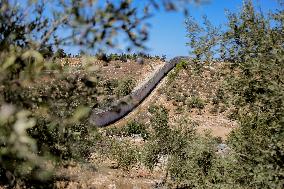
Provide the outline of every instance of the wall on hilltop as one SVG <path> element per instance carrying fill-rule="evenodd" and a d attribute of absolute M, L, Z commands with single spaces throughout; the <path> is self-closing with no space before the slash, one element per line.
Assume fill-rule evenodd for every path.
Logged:
<path fill-rule="evenodd" d="M 107 107 L 103 109 L 99 109 L 97 108 L 92 111 L 89 121 L 93 125 L 100 127 L 108 125 L 113 122 L 121 118 L 134 109 L 154 88 L 159 82 L 170 70 L 174 68 L 176 64 L 180 62 L 182 60 L 189 59 L 186 57 L 176 57 L 171 60 L 167 62 L 163 66 L 156 70 L 152 73 L 141 83 L 136 87 L 133 90 L 130 95 L 125 96 L 124 98 L 120 99 L 112 104 L 110 107 Z"/>

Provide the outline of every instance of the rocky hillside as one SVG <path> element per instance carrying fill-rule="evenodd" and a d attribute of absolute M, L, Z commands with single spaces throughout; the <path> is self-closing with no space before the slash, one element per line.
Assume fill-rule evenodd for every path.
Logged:
<path fill-rule="evenodd" d="M 96 188 L 161 188 L 165 187 L 164 183 L 167 178 L 168 161 L 169 155 L 159 155 L 157 161 L 150 170 L 145 161 L 145 155 L 147 158 L 147 150 L 154 134 L 156 132 L 152 125 L 156 123 L 151 109 L 158 107 L 163 107 L 167 110 L 168 119 L 167 123 L 173 130 L 182 128 L 185 131 L 197 130 L 196 136 L 200 134 L 207 136 L 210 131 L 217 143 L 212 146 L 212 150 L 222 154 L 227 153 L 226 145 L 222 144 L 226 139 L 228 135 L 237 125 L 232 116 L 234 111 L 226 102 L 222 93 L 221 84 L 223 80 L 222 74 L 225 67 L 225 63 L 213 63 L 210 65 L 200 65 L 184 62 L 179 64 L 168 75 L 136 109 L 123 119 L 105 128 L 99 130 L 103 139 L 99 143 L 97 147 L 89 158 L 87 163 L 83 164 L 71 164 L 59 171 L 57 174 L 67 176 L 70 181 L 63 181 L 56 183 L 59 188 L 95 187 Z M 218 143 L 223 148 L 219 149 Z"/>

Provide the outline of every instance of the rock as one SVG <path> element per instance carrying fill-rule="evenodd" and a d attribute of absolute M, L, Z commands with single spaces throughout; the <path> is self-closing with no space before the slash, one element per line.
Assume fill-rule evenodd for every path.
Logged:
<path fill-rule="evenodd" d="M 222 155 L 220 156 L 224 156 L 228 154 L 231 150 L 226 144 L 222 143 L 218 145 L 217 148 L 217 154 Z"/>
<path fill-rule="evenodd" d="M 115 161 L 111 161 L 110 164 L 109 168 L 110 167 L 112 169 L 118 169 L 118 167 L 119 167 L 117 162 Z"/>
<path fill-rule="evenodd" d="M 136 143 L 140 143 L 144 142 L 144 141 L 143 137 L 139 134 L 134 134 L 133 136 L 132 134 L 133 141 Z"/>
<path fill-rule="evenodd" d="M 115 184 L 114 185 L 113 183 L 109 185 L 108 188 L 109 189 L 116 189 L 117 188 Z"/>
<path fill-rule="evenodd" d="M 138 58 L 137 59 L 137 63 L 140 64 L 144 64 L 144 59 L 140 57 Z"/>
<path fill-rule="evenodd" d="M 218 150 L 223 150 L 228 147 L 226 144 L 221 143 L 221 145 L 220 143 L 217 147 Z"/>

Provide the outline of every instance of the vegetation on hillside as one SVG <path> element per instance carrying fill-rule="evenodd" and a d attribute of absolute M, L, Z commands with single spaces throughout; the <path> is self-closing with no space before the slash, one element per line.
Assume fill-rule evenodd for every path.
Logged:
<path fill-rule="evenodd" d="M 224 159 L 221 166 L 217 164 L 217 167 L 221 168 L 210 182 L 214 186 L 248 188 L 283 188 L 283 177 L 284 169 L 283 164 L 284 146 L 284 129 L 283 125 L 284 111 L 284 81 L 283 46 L 284 42 L 283 33 L 283 10 L 276 10 L 268 15 L 257 11 L 254 7 L 252 1 L 245 1 L 241 13 L 228 13 L 228 27 L 223 29 L 223 33 L 217 30 L 205 19 L 205 27 L 198 26 L 194 21 L 190 20 L 187 23 L 190 41 L 189 45 L 192 47 L 197 60 L 204 61 L 204 64 L 213 57 L 219 56 L 220 60 L 228 63 L 229 71 L 226 72 L 226 77 L 224 85 L 225 92 L 224 94 L 237 110 L 236 117 L 239 123 L 239 128 L 233 131 L 228 139 L 228 143 L 232 153 Z"/>
<path fill-rule="evenodd" d="M 122 0 L 116 2 L 78 1 L 18 1 L 2 0 L 0 4 L 0 118 L 0 183 L 9 186 L 44 188 L 53 187 L 53 180 L 57 179 L 51 171 L 59 165 L 64 164 L 65 160 L 82 158 L 88 155 L 88 151 L 98 137 L 96 132 L 88 125 L 87 118 L 90 110 L 96 103 L 98 81 L 93 66 L 87 63 L 81 70 L 71 75 L 67 67 L 62 67 L 53 60 L 70 56 L 61 49 L 67 46 L 76 46 L 82 49 L 82 55 L 89 49 L 94 49 L 94 52 L 100 53 L 107 48 L 116 47 L 117 34 L 125 34 L 126 38 L 129 43 L 126 48 L 137 47 L 144 50 L 144 43 L 148 37 L 148 33 L 145 21 L 155 9 L 163 7 L 167 10 L 180 10 L 180 3 L 187 3 L 187 0 L 158 2 L 149 0 L 141 11 L 137 9 L 132 1 Z M 121 88 L 117 91 L 118 96 L 125 95 L 131 88 L 131 84 L 126 81 L 126 92 L 124 83 L 120 84 Z"/>
<path fill-rule="evenodd" d="M 105 55 L 102 50 L 115 46 L 115 40 L 118 33 L 125 33 L 130 43 L 128 47 L 142 47 L 148 35 L 143 26 L 144 20 L 150 15 L 152 8 L 157 8 L 161 5 L 168 10 L 178 10 L 180 3 L 189 2 L 186 0 L 157 2 L 150 0 L 142 15 L 133 5 L 133 1 L 123 0 L 114 3 L 108 2 L 100 6 L 94 1 L 25 1 L 20 6 L 16 1 L 2 0 L 0 4 L 0 161 L 0 184 L 10 187 L 45 188 L 54 187 L 54 183 L 59 179 L 53 171 L 72 160 L 85 162 L 94 151 L 102 156 L 117 161 L 117 167 L 127 171 L 138 165 L 153 171 L 155 167 L 162 162 L 165 166 L 165 172 L 163 184 L 171 188 L 283 188 L 284 162 L 284 81 L 283 46 L 284 39 L 283 30 L 283 10 L 274 10 L 268 15 L 256 10 L 250 0 L 244 1 L 242 11 L 238 13 L 228 13 L 228 25 L 220 30 L 214 26 L 205 17 L 204 28 L 191 19 L 186 21 L 190 47 L 196 64 L 192 67 L 186 62 L 181 62 L 169 76 L 168 85 L 175 86 L 178 73 L 182 70 L 192 69 L 197 76 L 215 59 L 225 62 L 226 66 L 223 71 L 224 83 L 216 91 L 216 98 L 210 99 L 216 104 L 222 103 L 235 108 L 234 118 L 239 122 L 239 127 L 232 132 L 225 143 L 225 151 L 220 149 L 220 139 L 210 136 L 210 134 L 200 135 L 195 132 L 194 123 L 185 121 L 173 127 L 169 121 L 168 110 L 162 106 L 151 106 L 148 111 L 149 123 L 130 122 L 123 128 L 96 130 L 88 124 L 88 116 L 91 109 L 98 106 L 98 87 L 102 85 L 107 88 L 106 93 L 120 97 L 129 94 L 134 86 L 132 80 L 104 82 L 100 81 L 92 64 L 87 59 L 85 65 L 77 70 L 57 64 L 55 60 L 68 56 L 60 48 L 70 45 L 80 46 L 84 49 L 94 48 L 98 51 L 97 58 L 105 62 L 118 59 L 123 60 L 136 58 L 136 55 Z M 205 108 L 207 101 L 196 94 L 191 94 L 184 99 L 183 91 L 173 97 L 167 92 L 168 96 L 177 102 L 186 105 L 188 110 Z M 58 8 L 50 10 L 54 14 L 45 14 L 47 10 L 56 4 Z M 71 30 L 64 36 L 57 36 L 64 29 Z M 142 138 L 138 144 L 133 139 Z M 34 12 L 27 16 L 26 12 Z"/>
<path fill-rule="evenodd" d="M 256 10 L 251 1 L 245 1 L 241 13 L 228 13 L 228 27 L 221 32 L 211 25 L 207 18 L 205 22 L 205 27 L 200 26 L 192 20 L 187 20 L 189 42 L 196 64 L 190 71 L 195 70 L 198 77 L 208 67 L 216 57 L 222 64 L 223 69 L 219 73 L 223 78 L 223 82 L 219 89 L 214 89 L 216 96 L 208 100 L 216 105 L 221 104 L 234 109 L 234 118 L 239 123 L 238 127 L 231 132 L 224 144 L 220 144 L 221 140 L 207 134 L 200 136 L 195 132 L 194 125 L 189 122 L 174 126 L 169 123 L 168 111 L 163 107 L 153 106 L 149 109 L 150 119 L 148 126 L 149 137 L 145 141 L 142 149 L 136 149 L 141 156 L 135 157 L 151 170 L 163 160 L 166 164 L 166 172 L 164 178 L 164 184 L 171 188 L 283 188 L 284 184 L 283 179 L 284 129 L 283 125 L 284 111 L 284 95 L 283 32 L 283 10 L 276 10 L 267 15 Z M 173 90 L 167 95 L 178 103 L 188 104 L 188 108 L 203 108 L 205 102 L 194 93 L 187 101 L 183 89 L 175 85 L 180 85 L 176 79 L 180 70 L 189 68 L 188 64 L 180 63 L 177 69 L 169 75 L 168 85 L 173 85 Z M 165 90 L 172 88 L 168 86 Z M 180 96 L 171 96 L 178 94 Z"/>

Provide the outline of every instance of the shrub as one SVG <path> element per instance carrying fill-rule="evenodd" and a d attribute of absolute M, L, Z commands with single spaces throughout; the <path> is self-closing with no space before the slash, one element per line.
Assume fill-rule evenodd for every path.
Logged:
<path fill-rule="evenodd" d="M 140 151 L 138 147 L 126 141 L 115 141 L 113 140 L 111 144 L 110 154 L 110 158 L 113 159 L 115 159 L 117 162 L 119 167 L 123 169 L 128 170 L 137 163 L 140 159 L 140 155 L 139 151 Z"/>
<path fill-rule="evenodd" d="M 115 64 L 115 68 L 120 68 L 120 65 L 119 64 Z"/>
<path fill-rule="evenodd" d="M 43 159 L 50 158 L 60 161 L 70 159 L 75 159 L 80 160 L 87 156 L 91 145 L 96 139 L 96 132 L 90 129 L 86 118 L 91 107 L 96 106 L 96 83 L 91 79 L 93 75 L 82 71 L 78 73 L 69 74 L 68 72 L 55 75 L 42 75 L 37 82 L 27 83 L 23 85 L 11 87 L 7 84 L 1 94 L 5 102 L 12 102 L 20 108 L 29 110 L 29 115 L 23 114 L 17 114 L 8 119 L 11 120 L 0 126 L 0 130 L 4 129 L 5 137 L 1 137 L 3 150 L 6 148 L 13 151 L 8 151 L 0 155 L 3 164 L 4 174 L 1 174 L 1 179 L 5 179 L 5 174 L 10 173 L 19 181 L 37 180 L 52 179 L 51 175 L 46 173 L 46 165 L 42 163 Z M 11 145 L 15 145 L 20 149 L 15 149 L 6 142 L 11 136 L 19 138 L 20 144 L 16 140 L 12 141 Z M 9 164 L 15 158 L 16 166 L 10 166 L 14 163 Z M 28 120 L 34 120 L 31 127 Z M 22 156 L 20 151 L 25 151 Z M 13 125 L 20 127 L 16 129 Z M 23 173 L 19 175 L 18 171 Z M 29 146 L 26 149 L 25 145 Z"/>
<path fill-rule="evenodd" d="M 164 155 L 171 156 L 172 154 L 176 154 L 180 153 L 182 148 L 187 145 L 194 133 L 193 130 L 187 128 L 171 129 L 168 123 L 168 112 L 164 107 L 160 106 L 152 106 L 148 109 L 151 114 L 151 125 L 152 131 L 146 144 L 144 148 L 143 159 L 144 164 L 148 167 L 152 169 L 158 161 L 159 157 Z"/>
<path fill-rule="evenodd" d="M 282 63 L 284 38 L 283 37 L 283 10 L 277 10 L 273 12 L 268 16 L 255 10 L 252 1 L 245 1 L 241 13 L 228 13 L 228 27 L 219 35 L 213 35 L 209 42 L 209 48 L 204 43 L 204 39 L 211 35 L 214 28 L 207 27 L 208 33 L 198 41 L 195 35 L 197 30 L 193 31 L 190 23 L 188 30 L 192 38 L 192 45 L 196 47 L 195 52 L 200 59 L 203 57 L 201 49 L 205 49 L 210 50 L 213 56 L 219 56 L 212 51 L 218 50 L 220 57 L 223 61 L 230 61 L 230 68 L 231 72 L 226 77 L 224 85 L 225 93 L 230 96 L 230 102 L 235 106 L 236 110 L 235 117 L 238 121 L 240 125 L 230 136 L 228 141 L 235 154 L 233 158 L 235 163 L 229 163 L 224 166 L 224 172 L 232 171 L 230 175 L 225 175 L 228 179 L 227 184 L 232 183 L 241 188 L 283 188 L 283 143 L 283 119 L 284 115 L 283 80 L 283 74 L 284 68 Z"/>
<path fill-rule="evenodd" d="M 45 68 L 50 68 L 52 64 L 49 59 L 53 56 L 53 47 L 66 46 L 75 46 L 85 49 L 92 49 L 96 52 L 101 52 L 101 50 L 110 47 L 114 47 L 115 40 L 118 33 L 125 33 L 129 41 L 136 47 L 144 47 L 143 44 L 147 38 L 148 31 L 139 29 L 143 25 L 140 21 L 148 17 L 149 13 L 146 10 L 143 15 L 138 15 L 132 2 L 128 1 L 122 1 L 118 3 L 107 2 L 101 6 L 94 6 L 93 14 L 80 14 L 97 3 L 87 2 L 79 3 L 74 1 L 73 3 L 59 2 L 52 1 L 46 4 L 45 2 L 36 0 L 20 3 L 5 0 L 0 2 L 0 62 L 0 99 L 1 107 L 5 104 L 16 105 L 16 109 L 22 110 L 27 109 L 31 112 L 30 117 L 20 116 L 11 116 L 13 120 L 10 120 L 4 124 L 0 122 L 0 130 L 5 132 L 5 137 L 0 132 L 1 140 L 0 166 L 1 180 L 3 182 L 3 167 L 5 174 L 11 178 L 28 180 L 32 178 L 29 171 L 26 175 L 25 170 L 30 170 L 31 165 L 39 159 L 35 151 L 26 150 L 26 154 L 22 157 L 21 151 L 14 150 L 11 146 L 16 146 L 24 150 L 30 147 L 30 137 L 26 136 L 26 128 L 31 125 L 28 120 L 39 117 L 35 113 L 43 113 L 43 127 L 37 123 L 35 127 L 53 129 L 51 125 L 59 128 L 53 132 L 54 136 L 67 137 L 76 133 L 69 134 L 74 131 L 72 131 L 73 124 L 80 124 L 79 118 L 85 111 L 80 111 L 71 116 L 75 102 L 72 106 L 72 110 L 68 110 L 68 106 L 65 101 L 68 97 L 73 96 L 81 97 L 78 95 L 70 95 L 73 90 L 80 91 L 80 86 L 74 86 L 73 83 L 63 83 L 72 86 L 68 89 L 68 93 L 65 98 L 65 91 L 60 89 L 52 88 L 53 96 L 48 96 L 49 101 L 45 107 L 40 105 L 45 104 L 45 98 L 29 95 L 27 98 L 23 96 L 22 91 L 27 89 L 24 86 L 35 82 Z M 27 165 L 28 169 L 23 169 L 22 175 L 16 174 L 15 159 L 21 158 L 20 162 Z M 55 107 L 49 111 L 49 103 L 53 104 L 57 100 L 58 105 L 64 104 L 57 111 Z M 63 28 L 67 30 L 66 35 L 60 37 L 56 34 Z M 83 106 L 85 94 L 90 90 L 83 89 L 82 96 L 77 102 L 83 100 Z M 169 6 L 169 4 L 176 10 L 177 4 L 173 2 L 168 2 L 163 6 Z M 3 162 L 1 158 L 7 158 L 2 153 L 10 153 L 10 157 Z M 12 130 L 14 124 L 20 126 L 19 130 Z M 48 150 L 42 149 L 41 154 L 49 154 Z M 40 180 L 28 182 L 27 184 L 33 184 Z M 27 185 L 22 188 L 32 188 L 32 185 Z M 60 87 L 55 83 L 51 83 L 53 87 Z M 10 136 L 15 139 L 16 136 L 20 137 L 15 140 L 10 140 Z M 81 49 L 80 55 L 86 54 Z M 28 157 L 35 157 L 34 162 Z M 157 8 L 154 2 L 150 4 Z M 40 143 L 40 137 L 35 140 Z M 35 132 L 34 134 L 39 136 L 41 134 Z M 61 96 L 63 99 L 56 99 Z M 87 85 L 91 83 L 87 80 Z M 16 133 L 20 131 L 22 135 Z M 23 140 L 19 144 L 18 140 Z M 30 133 L 34 132 L 31 128 Z M 62 130 L 63 135 L 59 134 Z M 47 11 L 48 14 L 42 14 Z M 63 70 L 57 70 L 59 73 Z"/>
<path fill-rule="evenodd" d="M 105 53 L 101 53 L 96 55 L 97 59 L 103 61 L 105 63 L 109 63 L 110 59 Z"/>
<path fill-rule="evenodd" d="M 222 142 L 217 138 L 213 138 L 209 133 L 205 133 L 205 136 L 198 135 L 193 128 L 194 127 L 193 123 L 186 122 L 186 125 L 182 124 L 178 127 L 169 128 L 167 112 L 163 107 L 157 106 L 153 106 L 148 110 L 151 114 L 151 125 L 153 129 L 148 141 L 147 141 L 143 150 L 142 157 L 143 163 L 152 170 L 159 161 L 161 157 L 167 157 L 166 166 L 167 175 L 165 184 L 170 188 L 210 188 L 218 187 L 228 188 L 233 185 L 226 179 L 229 178 L 229 172 L 233 170 L 223 168 L 228 164 L 234 165 L 232 159 L 233 156 L 224 156 L 216 154 L 218 142 Z"/>
<path fill-rule="evenodd" d="M 182 94 L 177 93 L 177 94 L 174 95 L 174 100 L 177 102 L 182 102 L 184 104 L 186 100 L 186 97 Z"/>
<path fill-rule="evenodd" d="M 149 135 L 148 131 L 146 130 L 146 126 L 144 124 L 133 121 L 128 123 L 127 124 L 123 129 L 123 134 L 124 132 L 126 136 L 140 135 L 143 139 L 148 139 Z"/>
<path fill-rule="evenodd" d="M 221 86 L 216 92 L 212 100 L 213 105 L 218 105 L 220 103 L 226 103 L 225 94 L 225 92 L 223 88 L 222 90 Z"/>
<path fill-rule="evenodd" d="M 159 162 L 161 157 L 167 157 L 166 165 L 165 166 L 167 173 L 165 185 L 170 188 L 212 188 L 216 187 L 221 188 L 229 188 L 233 186 L 237 188 L 243 188 L 239 184 L 234 182 L 234 177 L 229 174 L 238 172 L 245 173 L 236 165 L 235 160 L 236 154 L 232 153 L 226 154 L 225 155 L 217 153 L 217 145 L 221 142 L 220 138 L 214 138 L 209 133 L 205 133 L 205 136 L 198 135 L 193 128 L 194 127 L 193 123 L 188 123 L 182 126 L 175 128 L 169 128 L 167 113 L 163 107 L 156 106 L 152 106 L 149 111 L 151 112 L 151 124 L 153 128 L 150 136 L 144 147 L 142 155 L 142 160 L 145 166 L 152 170 Z"/>
<path fill-rule="evenodd" d="M 54 58 L 63 58 L 67 57 L 67 56 L 63 49 L 59 48 L 54 54 Z"/>
<path fill-rule="evenodd" d="M 133 79 L 128 78 L 126 79 L 120 80 L 118 83 L 118 85 L 116 89 L 115 88 L 115 93 L 117 97 L 121 97 L 129 95 L 132 91 L 135 86 L 135 83 Z"/>
<path fill-rule="evenodd" d="M 170 178 L 168 182 L 169 186 L 180 188 L 178 187 L 191 188 L 201 188 L 206 187 L 208 180 L 210 181 L 209 176 L 216 158 L 215 150 L 217 145 L 214 140 L 209 137 L 195 136 L 193 139 L 187 140 L 187 145 L 184 145 L 182 149 L 181 147 L 178 152 L 174 154 L 173 153 L 170 159 L 169 157 L 168 170 Z"/>
<path fill-rule="evenodd" d="M 188 62 L 183 60 L 184 61 L 179 62 L 176 66 L 174 70 L 170 72 L 168 76 L 168 80 L 167 83 L 170 84 L 173 82 L 178 75 L 178 74 L 182 69 L 186 69 L 188 64 Z"/>
<path fill-rule="evenodd" d="M 107 95 L 111 95 L 115 94 L 115 90 L 118 86 L 118 80 L 114 79 L 109 79 L 111 80 L 106 80 L 101 82 L 100 84 L 103 88 Z"/>
<path fill-rule="evenodd" d="M 18 181 L 21 179 L 22 181 L 31 179 L 34 180 L 46 181 L 47 180 L 52 181 L 50 176 L 52 169 L 48 170 L 45 164 L 46 159 L 37 155 L 37 149 L 36 140 L 32 138 L 28 135 L 27 130 L 37 125 L 35 119 L 30 117 L 31 114 L 32 113 L 24 110 L 16 110 L 15 106 L 9 105 L 7 104 L 0 107 L 0 150 L 0 184 L 7 184 L 11 187 Z"/>
<path fill-rule="evenodd" d="M 139 135 L 144 139 L 148 139 L 149 135 L 149 132 L 147 130 L 145 125 L 141 123 L 134 121 L 130 121 L 132 122 L 128 122 L 124 127 L 120 128 L 114 127 L 110 128 L 106 128 L 106 135 L 109 136 L 114 136 L 112 135 L 119 136 L 130 136 Z"/>
<path fill-rule="evenodd" d="M 193 108 L 203 109 L 204 108 L 206 104 L 204 100 L 203 100 L 199 97 L 195 96 L 191 96 L 193 97 L 190 97 L 186 100 L 186 104 L 190 109 Z"/>
<path fill-rule="evenodd" d="M 177 64 L 176 67 L 176 71 L 178 72 L 183 69 L 186 69 L 188 65 L 188 62 L 183 60 Z"/>
<path fill-rule="evenodd" d="M 194 60 L 193 63 L 194 61 L 193 66 L 193 71 L 194 75 L 198 75 L 199 76 L 203 73 L 204 69 L 204 63 L 197 61 L 199 60 Z"/>

